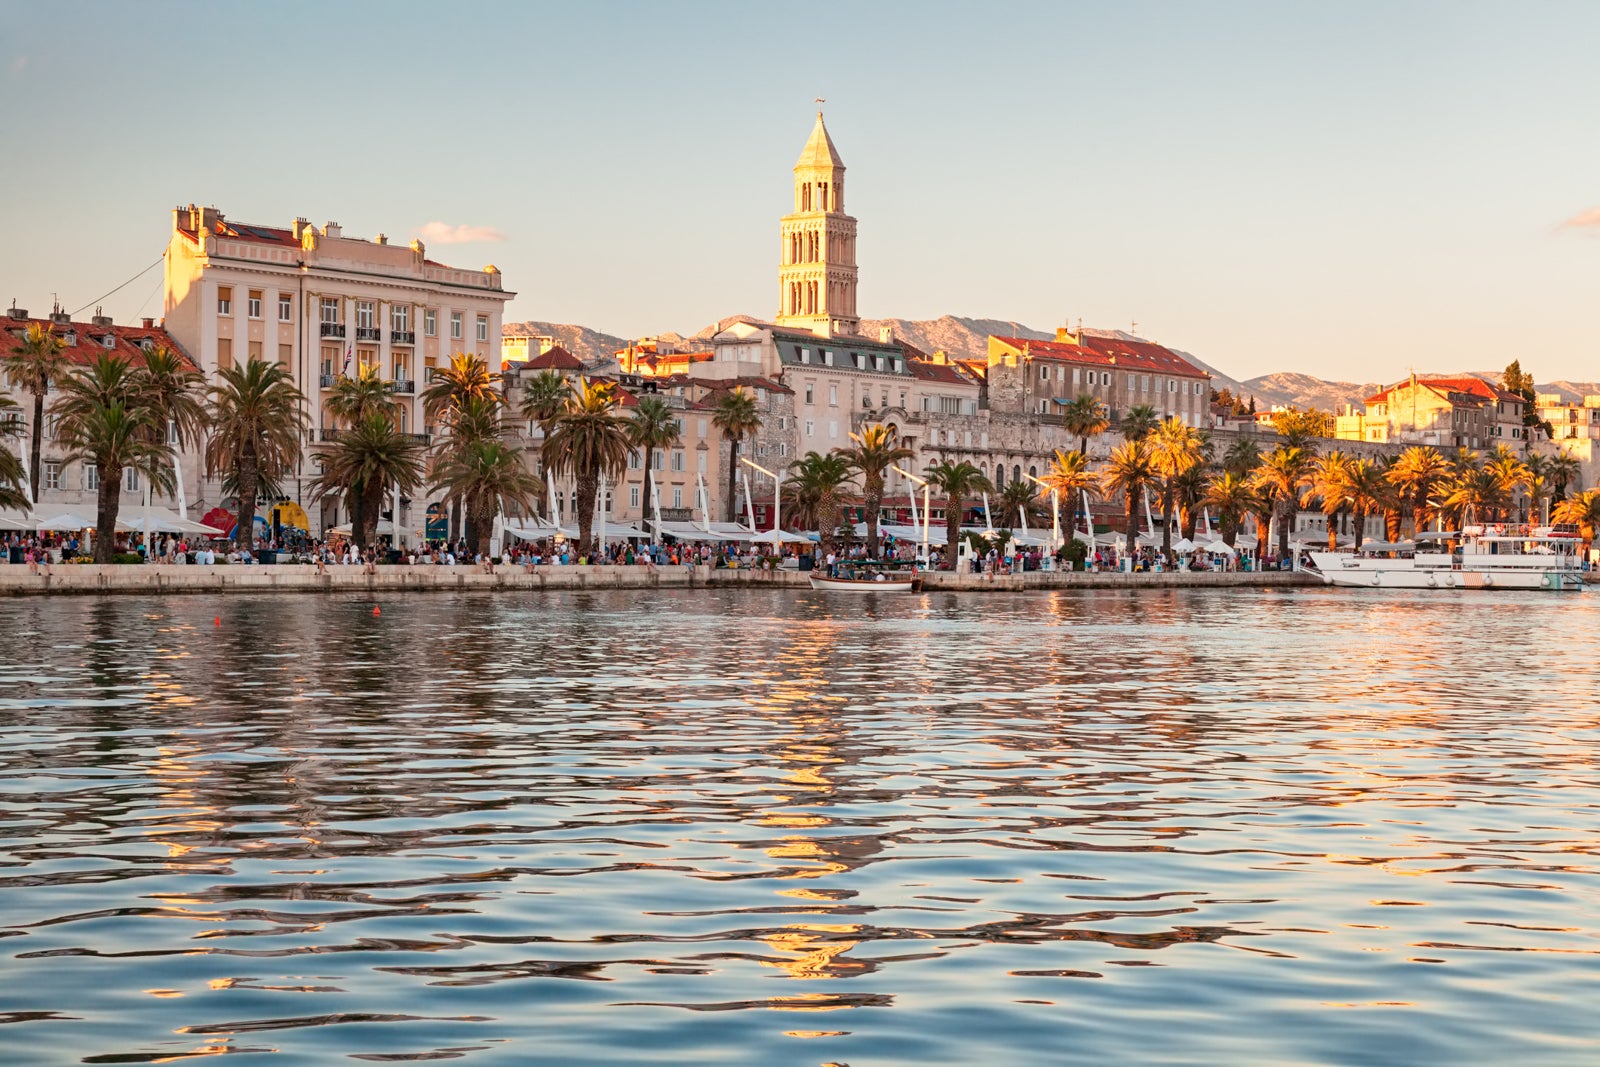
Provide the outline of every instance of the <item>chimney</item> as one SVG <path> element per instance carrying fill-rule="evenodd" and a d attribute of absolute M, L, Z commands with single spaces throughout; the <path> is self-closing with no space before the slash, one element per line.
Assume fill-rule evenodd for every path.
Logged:
<path fill-rule="evenodd" d="M 28 313 L 26 309 L 22 309 L 17 306 L 14 298 L 12 304 L 7 313 L 9 318 L 15 320 L 24 320 L 28 318 Z"/>
<path fill-rule="evenodd" d="M 419 239 L 413 239 L 410 244 L 412 251 L 420 258 L 426 256 L 425 244 Z"/>
<path fill-rule="evenodd" d="M 380 232 L 375 239 L 375 243 L 379 245 L 387 245 L 388 241 L 387 236 Z"/>
<path fill-rule="evenodd" d="M 342 236 L 341 227 L 336 221 L 329 221 L 324 228 L 323 232 L 324 236 L 330 239 L 338 239 Z"/>
<path fill-rule="evenodd" d="M 103 315 L 103 307 L 96 306 L 95 314 L 91 320 L 92 325 L 97 328 L 102 328 L 109 329 L 113 323 L 111 317 Z"/>
<path fill-rule="evenodd" d="M 291 229 L 294 239 L 299 243 L 305 230 L 308 226 L 308 220 L 302 217 L 298 217 L 293 221 Z"/>
<path fill-rule="evenodd" d="M 894 339 L 893 327 L 885 325 L 878 328 L 878 338 L 880 342 L 887 344 L 892 343 Z"/>
<path fill-rule="evenodd" d="M 154 329 L 154 317 L 146 317 L 142 319 L 142 325 L 144 329 Z"/>
<path fill-rule="evenodd" d="M 70 315 L 62 310 L 58 302 L 53 307 L 50 319 L 52 324 L 61 325 L 68 325 L 71 321 Z"/>

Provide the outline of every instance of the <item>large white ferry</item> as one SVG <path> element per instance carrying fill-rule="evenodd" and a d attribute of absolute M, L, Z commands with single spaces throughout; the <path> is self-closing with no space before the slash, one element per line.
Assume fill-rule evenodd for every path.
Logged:
<path fill-rule="evenodd" d="M 1358 552 L 1311 552 L 1312 562 L 1326 583 L 1344 586 L 1414 589 L 1491 589 L 1575 591 L 1584 589 L 1577 528 L 1501 524 L 1468 526 L 1459 533 L 1423 533 L 1414 542 L 1366 542 Z"/>

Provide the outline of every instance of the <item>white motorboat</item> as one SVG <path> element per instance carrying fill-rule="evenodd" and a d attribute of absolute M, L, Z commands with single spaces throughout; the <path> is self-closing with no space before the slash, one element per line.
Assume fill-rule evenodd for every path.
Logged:
<path fill-rule="evenodd" d="M 1516 524 L 1489 524 L 1464 527 L 1460 533 L 1426 533 L 1409 542 L 1368 542 L 1355 552 L 1313 552 L 1309 554 L 1316 570 L 1329 585 L 1406 589 L 1487 589 L 1573 591 L 1584 589 L 1577 527 Z"/>

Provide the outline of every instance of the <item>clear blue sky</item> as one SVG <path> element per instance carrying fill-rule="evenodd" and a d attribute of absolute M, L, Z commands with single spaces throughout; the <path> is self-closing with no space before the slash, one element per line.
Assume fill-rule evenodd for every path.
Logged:
<path fill-rule="evenodd" d="M 949 312 L 1051 327 L 1066 319 L 1139 330 L 1241 377 L 1282 369 L 1355 380 L 1392 379 L 1417 370 L 1499 369 L 1516 357 L 1541 378 L 1600 378 L 1600 61 L 1600 3 L 1087 4 L 401 3 L 12 3 L 1 4 L 0 94 L 10 147 L 0 163 L 5 217 L 0 296 L 45 311 L 54 292 L 74 311 L 159 257 L 176 203 L 213 203 L 239 222 L 340 221 L 348 234 L 405 239 L 429 225 L 490 228 L 504 240 L 428 245 L 433 258 L 475 267 L 494 261 L 518 294 L 508 318 L 576 322 L 622 335 L 694 330 L 725 314 L 776 312 L 777 218 L 790 206 L 790 171 L 823 95 L 830 129 L 848 167 L 848 209 L 860 219 L 861 313 L 922 319 Z M 159 313 L 158 270 L 104 302 L 117 318 Z"/>

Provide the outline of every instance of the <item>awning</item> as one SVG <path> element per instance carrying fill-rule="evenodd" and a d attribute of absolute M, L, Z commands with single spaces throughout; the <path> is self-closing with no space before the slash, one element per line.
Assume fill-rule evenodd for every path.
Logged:
<path fill-rule="evenodd" d="M 178 533 L 221 537 L 225 532 L 213 526 L 182 518 L 170 510 L 163 508 L 150 508 L 149 513 L 149 521 L 150 531 L 156 533 Z M 126 528 L 131 531 L 144 532 L 145 528 L 144 508 L 140 507 L 133 509 L 133 517 L 126 520 Z"/>
<path fill-rule="evenodd" d="M 0 530 L 15 531 L 31 531 L 36 529 L 36 521 L 32 513 L 22 513 L 0 510 Z"/>
<path fill-rule="evenodd" d="M 97 524 L 95 518 L 87 518 L 76 512 L 62 512 L 37 518 L 32 529 L 39 531 L 78 531 L 95 528 Z M 119 520 L 114 527 L 119 531 L 126 531 L 130 529 L 124 521 Z"/>

